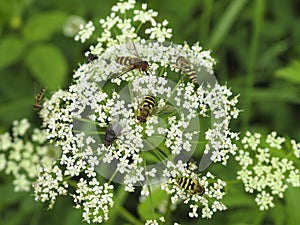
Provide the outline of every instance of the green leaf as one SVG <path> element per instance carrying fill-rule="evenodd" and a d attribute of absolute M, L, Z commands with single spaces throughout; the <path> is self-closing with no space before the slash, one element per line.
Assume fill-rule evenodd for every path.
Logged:
<path fill-rule="evenodd" d="M 296 60 L 294 60 L 286 67 L 280 69 L 275 72 L 276 76 L 284 79 L 293 83 L 300 84 L 300 61 Z"/>
<path fill-rule="evenodd" d="M 23 42 L 18 39 L 14 37 L 9 36 L 0 41 L 0 69 L 1 69 L 14 63 L 21 57 L 21 53 L 23 52 L 24 46 Z"/>
<path fill-rule="evenodd" d="M 287 223 L 288 225 L 299 224 L 300 219 L 299 208 L 300 190 L 299 188 L 288 188 L 286 192 L 286 199 L 285 197 L 286 203 L 285 212 L 288 216 L 288 221 Z"/>
<path fill-rule="evenodd" d="M 53 45 L 47 44 L 49 45 L 42 45 L 32 48 L 25 59 L 27 65 L 30 69 L 34 77 L 41 83 L 46 86 L 51 90 L 55 89 L 61 86 L 64 82 L 66 78 L 67 72 L 67 63 L 60 49 Z"/>
<path fill-rule="evenodd" d="M 145 199 L 145 201 L 140 203 L 138 207 L 138 212 L 141 218 L 145 219 L 143 220 L 152 219 L 157 219 L 162 216 L 161 214 L 157 213 L 159 207 L 163 204 L 167 203 L 167 200 L 168 196 L 166 192 L 162 190 L 158 189 L 156 190 L 152 191 L 150 195 Z"/>
<path fill-rule="evenodd" d="M 236 1 L 231 1 L 229 6 L 228 7 L 224 12 L 222 16 L 221 16 L 217 25 L 213 31 L 210 40 L 209 47 L 213 49 L 217 48 L 220 43 L 226 38 L 230 29 L 233 25 L 237 17 L 242 11 L 247 2 L 247 0 L 234 0 Z"/>
<path fill-rule="evenodd" d="M 31 17 L 29 19 L 25 25 L 22 31 L 24 38 L 29 41 L 36 41 L 47 40 L 51 38 L 53 34 L 57 32 L 62 30 L 62 24 L 63 26 L 65 19 L 66 21 L 66 16 L 64 13 L 60 12 L 52 12 L 46 13 L 42 12 L 44 13 L 34 15 Z"/>

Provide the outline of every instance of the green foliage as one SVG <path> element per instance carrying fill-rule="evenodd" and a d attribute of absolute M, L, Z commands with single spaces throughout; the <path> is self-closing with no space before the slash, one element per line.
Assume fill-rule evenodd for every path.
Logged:
<path fill-rule="evenodd" d="M 32 72 L 32 74 L 36 79 L 40 83 L 52 90 L 60 86 L 64 83 L 67 73 L 67 64 L 65 59 L 61 50 L 54 45 L 47 44 L 42 45 L 36 46 L 30 50 L 26 59 L 26 63 Z"/>
<path fill-rule="evenodd" d="M 161 207 L 161 205 L 166 205 L 162 208 L 166 209 L 167 207 L 168 198 L 167 197 L 166 192 L 159 189 L 157 189 L 151 192 L 151 196 L 148 196 L 143 202 L 139 204 L 138 209 L 139 216 L 144 220 L 146 221 L 148 219 L 159 219 L 162 215 L 159 213 L 158 212 L 159 207 Z"/>
<path fill-rule="evenodd" d="M 61 31 L 62 24 L 64 23 L 66 19 L 66 15 L 64 13 L 55 11 L 49 13 L 41 12 L 40 14 L 34 15 L 28 19 L 28 20 L 25 24 L 22 30 L 22 34 L 25 40 L 29 42 L 38 41 L 46 41 L 50 39 L 54 34 Z"/>
<path fill-rule="evenodd" d="M 286 80 L 292 83 L 299 84 L 300 84 L 300 61 L 296 60 L 294 60 L 286 67 L 280 69 L 276 71 L 276 75 L 281 78 Z"/>
<path fill-rule="evenodd" d="M 1 40 L 0 45 L 0 69 L 5 68 L 3 67 L 8 66 L 18 61 L 21 57 L 24 47 L 24 43 L 20 40 L 17 38 L 13 36 L 8 36 Z"/>

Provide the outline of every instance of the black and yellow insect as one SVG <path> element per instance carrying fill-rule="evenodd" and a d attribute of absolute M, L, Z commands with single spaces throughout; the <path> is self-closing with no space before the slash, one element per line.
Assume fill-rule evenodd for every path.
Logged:
<path fill-rule="evenodd" d="M 187 74 L 187 76 L 191 79 L 193 83 L 197 83 L 197 75 L 195 71 L 192 67 L 191 63 L 185 58 L 183 56 L 179 56 L 176 61 L 176 65 L 182 72 Z"/>
<path fill-rule="evenodd" d="M 34 98 L 34 102 L 33 106 L 35 110 L 43 108 L 42 107 L 42 100 L 46 91 L 46 88 L 42 88 L 35 96 Z"/>
<path fill-rule="evenodd" d="M 106 147 L 110 146 L 118 137 L 121 133 L 123 129 L 123 125 L 118 121 L 117 120 L 113 120 L 112 122 L 106 130 L 105 133 L 103 142 Z"/>
<path fill-rule="evenodd" d="M 115 61 L 119 64 L 122 65 L 127 66 L 121 73 L 117 75 L 117 77 L 121 76 L 126 73 L 133 70 L 137 69 L 141 72 L 145 72 L 148 76 L 149 75 L 148 71 L 149 69 L 149 65 L 148 61 L 143 60 L 139 55 L 135 46 L 134 42 L 131 40 L 129 40 L 127 44 L 127 45 L 131 44 L 131 48 L 130 46 L 131 52 L 134 56 L 120 56 L 116 57 Z M 134 54 L 133 52 L 134 50 Z"/>
<path fill-rule="evenodd" d="M 178 177 L 176 180 L 178 185 L 182 188 L 191 192 L 192 194 L 203 195 L 205 191 L 205 188 L 201 185 L 197 179 L 195 179 L 187 177 Z"/>
<path fill-rule="evenodd" d="M 98 56 L 94 54 L 90 53 L 89 53 L 87 57 L 88 62 L 91 62 L 99 58 L 98 57 Z"/>
<path fill-rule="evenodd" d="M 137 118 L 139 122 L 146 122 L 147 118 L 150 116 L 151 116 L 155 106 L 156 106 L 156 98 L 154 96 L 150 95 L 149 95 L 145 97 L 139 108 L 138 114 Z"/>
<path fill-rule="evenodd" d="M 148 96 L 145 96 L 143 101 L 140 105 L 138 111 L 137 120 L 140 122 L 146 122 L 147 118 L 151 116 L 152 115 L 159 115 L 168 114 L 172 113 L 176 111 L 174 107 L 170 105 L 166 105 L 162 107 L 158 107 L 157 104 L 157 100 L 155 96 L 151 95 L 146 95 Z"/>

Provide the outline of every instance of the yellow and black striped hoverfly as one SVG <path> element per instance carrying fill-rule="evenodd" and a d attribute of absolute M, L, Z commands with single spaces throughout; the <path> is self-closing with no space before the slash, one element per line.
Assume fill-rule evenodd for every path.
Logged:
<path fill-rule="evenodd" d="M 42 88 L 35 96 L 34 98 L 34 102 L 33 106 L 35 110 L 40 109 L 43 107 L 42 104 L 42 100 L 46 91 L 46 88 Z"/>
<path fill-rule="evenodd" d="M 148 73 L 149 67 L 149 62 L 142 59 L 139 55 L 135 45 L 133 41 L 129 39 L 127 45 L 127 46 L 131 44 L 131 47 L 127 47 L 134 56 L 117 56 L 115 60 L 118 64 L 122 65 L 127 66 L 120 74 L 116 74 L 118 75 L 112 78 L 115 78 L 121 76 L 126 73 L 133 70 L 137 69 L 141 72 L 145 72 L 148 76 L 150 74 Z"/>
<path fill-rule="evenodd" d="M 192 194 L 203 195 L 205 191 L 205 188 L 201 185 L 197 179 L 195 179 L 188 177 L 179 177 L 176 179 L 178 186 L 179 186 L 184 189 L 190 191 Z"/>
<path fill-rule="evenodd" d="M 146 97 L 145 95 L 143 102 L 140 104 L 138 112 L 137 120 L 140 122 L 146 122 L 147 118 L 152 115 L 167 114 L 169 114 L 175 112 L 175 108 L 174 107 L 170 105 L 166 105 L 162 107 L 157 107 L 157 104 L 156 97 L 152 95 L 147 95 Z"/>
<path fill-rule="evenodd" d="M 197 76 L 196 71 L 192 68 L 192 64 L 188 61 L 189 60 L 183 57 L 184 56 L 179 56 L 176 61 L 176 65 L 182 72 L 187 74 L 187 75 L 191 80 L 193 84 L 198 83 L 197 80 Z"/>

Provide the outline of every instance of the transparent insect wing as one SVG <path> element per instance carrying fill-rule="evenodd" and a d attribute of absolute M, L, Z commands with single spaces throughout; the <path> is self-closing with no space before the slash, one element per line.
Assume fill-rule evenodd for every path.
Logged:
<path fill-rule="evenodd" d="M 163 115 L 170 114 L 174 112 L 176 112 L 176 111 L 175 107 L 174 107 L 170 105 L 166 105 L 162 107 L 161 107 L 156 110 L 156 114 L 159 115 Z"/>
<path fill-rule="evenodd" d="M 126 47 L 129 53 L 136 57 L 140 58 L 140 56 L 137 49 L 135 44 L 133 40 L 129 38 L 127 38 L 126 41 Z"/>
<path fill-rule="evenodd" d="M 209 164 L 210 166 L 213 161 L 212 158 L 212 150 L 210 150 L 206 153 L 208 154 L 203 154 L 198 167 L 199 169 L 199 171 L 203 171 L 208 168 Z"/>
<path fill-rule="evenodd" d="M 111 129 L 114 131 L 116 136 L 119 136 L 124 128 L 126 124 L 125 121 L 126 120 L 117 121 L 119 120 L 113 120 L 111 125 Z"/>

